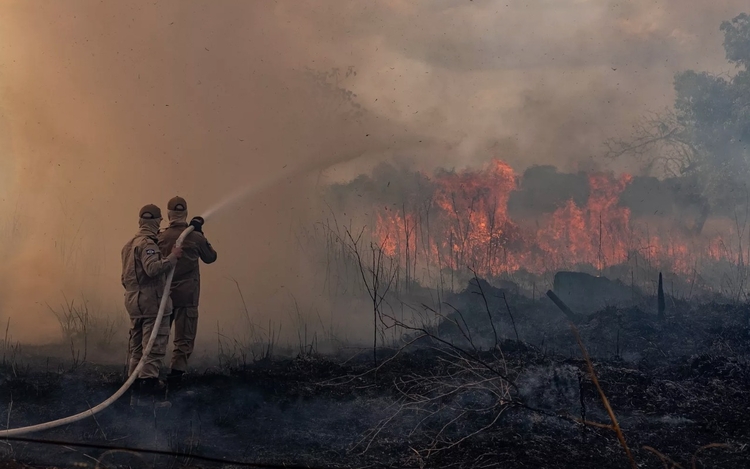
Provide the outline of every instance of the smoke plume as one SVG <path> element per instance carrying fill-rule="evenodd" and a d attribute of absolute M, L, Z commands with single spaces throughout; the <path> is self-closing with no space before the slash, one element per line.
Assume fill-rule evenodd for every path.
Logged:
<path fill-rule="evenodd" d="M 206 224 L 206 234 L 219 252 L 219 262 L 205 269 L 201 334 L 242 309 L 234 278 L 243 289 L 251 313 L 264 323 L 291 295 L 309 304 L 320 299 L 296 244 L 295 228 L 314 221 L 323 210 L 316 197 L 316 184 L 350 179 L 390 158 L 423 168 L 467 166 L 500 156 L 520 171 L 531 164 L 552 164 L 565 171 L 603 165 L 595 159 L 603 138 L 625 131 L 643 111 L 672 103 L 672 74 L 686 68 L 721 71 L 725 66 L 718 25 L 746 5 L 738 0 L 714 5 L 696 1 L 591 2 L 574 0 L 525 4 L 479 1 L 423 1 L 335 2 L 331 3 L 214 1 L 125 2 L 8 0 L 0 6 L 0 248 L 0 314 L 20 341 L 45 342 L 59 337 L 59 326 L 47 307 L 61 303 L 62 295 L 98 297 L 105 309 L 121 311 L 120 248 L 136 230 L 137 210 L 151 202 L 165 208 L 170 196 L 185 196 L 193 217 L 239 187 L 280 178 L 280 183 L 219 213 Z"/>

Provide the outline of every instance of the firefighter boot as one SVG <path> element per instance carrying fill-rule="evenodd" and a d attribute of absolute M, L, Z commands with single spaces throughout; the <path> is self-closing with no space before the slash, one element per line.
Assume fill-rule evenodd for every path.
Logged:
<path fill-rule="evenodd" d="M 165 383 L 157 378 L 147 378 L 140 381 L 139 394 L 137 402 L 137 406 L 143 408 L 158 408 L 171 407 L 171 403 L 165 399 L 166 389 Z"/>
<path fill-rule="evenodd" d="M 182 378 L 185 372 L 184 371 L 172 369 L 167 376 L 167 387 L 169 393 L 173 393 L 181 389 L 182 385 Z"/>
<path fill-rule="evenodd" d="M 167 390 L 167 384 L 163 381 L 158 378 L 150 378 L 149 387 L 149 392 L 152 396 L 154 408 L 167 408 L 171 407 L 171 403 L 167 400 L 166 396 Z"/>
<path fill-rule="evenodd" d="M 130 393 L 131 393 L 130 406 L 134 408 L 143 407 L 149 405 L 149 400 L 147 394 L 146 396 L 147 379 L 141 378 L 137 378 L 131 386 Z"/>

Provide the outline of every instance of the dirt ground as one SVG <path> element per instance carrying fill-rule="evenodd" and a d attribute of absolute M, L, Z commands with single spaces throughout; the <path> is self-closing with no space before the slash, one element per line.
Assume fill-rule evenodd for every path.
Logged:
<path fill-rule="evenodd" d="M 132 410 L 126 396 L 97 416 L 69 426 L 28 436 L 36 438 L 180 452 L 180 457 L 0 440 L 1 467 L 239 467 L 194 459 L 197 455 L 236 461 L 316 467 L 430 467 L 632 468 L 610 421 L 569 324 L 548 302 L 514 298 L 508 308 L 494 300 L 488 303 L 495 331 L 480 319 L 487 317 L 484 304 L 464 295 L 462 322 L 472 334 L 470 342 L 447 321 L 402 351 L 380 349 L 376 371 L 371 348 L 353 356 L 304 356 L 269 360 L 240 366 L 192 370 L 182 390 L 169 396 L 171 408 Z M 582 321 L 576 326 L 591 356 L 599 384 L 614 412 L 637 467 L 750 468 L 750 336 L 747 306 L 714 304 L 692 305 L 674 303 L 663 322 L 646 308 L 606 309 Z M 11 428 L 66 416 L 97 404 L 116 390 L 124 378 L 122 367 L 92 365 L 43 365 L 43 360 L 20 357 L 16 363 L 3 363 L 0 375 L 0 421 Z M 475 345 L 489 337 L 490 347 Z"/>

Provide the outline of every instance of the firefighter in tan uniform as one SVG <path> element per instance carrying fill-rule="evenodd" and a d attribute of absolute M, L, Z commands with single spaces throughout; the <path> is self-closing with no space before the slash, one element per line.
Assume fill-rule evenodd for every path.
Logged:
<path fill-rule="evenodd" d="M 151 351 L 134 385 L 134 396 L 147 395 L 154 396 L 163 391 L 165 386 L 159 379 L 160 364 L 165 355 L 169 337 L 169 328 L 172 305 L 168 302 L 160 325 L 155 324 L 168 273 L 182 255 L 182 249 L 176 246 L 165 258 L 159 249 L 157 236 L 162 217 L 159 207 L 152 205 L 146 205 L 139 211 L 139 232 L 122 248 L 122 284 L 125 290 L 125 306 L 130 318 L 129 361 L 129 377 L 133 373 L 147 344 L 154 327 L 159 329 Z"/>
<path fill-rule="evenodd" d="M 176 266 L 170 294 L 174 309 L 171 320 L 174 325 L 174 334 L 170 373 L 167 378 L 168 385 L 174 388 L 178 388 L 194 348 L 198 322 L 198 310 L 200 295 L 200 279 L 199 260 L 209 265 L 217 260 L 217 254 L 202 232 L 203 219 L 195 216 L 188 225 L 187 220 L 188 213 L 186 201 L 181 197 L 174 197 L 168 203 L 168 212 L 169 226 L 158 235 L 160 248 L 163 254 L 170 252 L 181 233 L 190 225 L 195 229 L 187 236 L 182 245 L 183 255 Z"/>

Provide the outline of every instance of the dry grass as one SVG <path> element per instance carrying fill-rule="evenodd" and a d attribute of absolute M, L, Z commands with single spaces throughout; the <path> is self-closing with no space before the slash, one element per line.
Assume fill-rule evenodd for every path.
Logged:
<path fill-rule="evenodd" d="M 82 294 L 80 301 L 70 300 L 63 294 L 64 303 L 56 309 L 47 304 L 48 309 L 54 314 L 60 325 L 64 342 L 71 342 L 71 347 L 77 347 L 83 350 L 83 361 L 85 361 L 89 345 L 92 344 L 104 348 L 111 346 L 115 337 L 123 326 L 122 318 L 114 317 L 91 307 L 91 302 Z"/>

